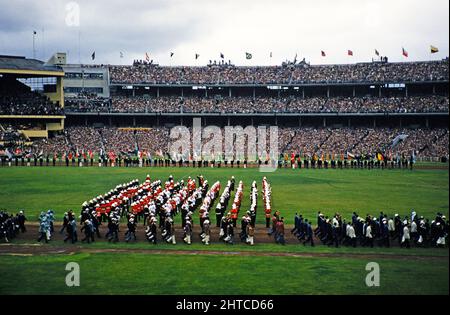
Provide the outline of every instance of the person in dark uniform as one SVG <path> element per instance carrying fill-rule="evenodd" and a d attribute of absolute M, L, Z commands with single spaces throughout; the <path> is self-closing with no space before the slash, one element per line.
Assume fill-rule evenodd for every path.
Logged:
<path fill-rule="evenodd" d="M 100 238 L 101 238 L 100 232 L 99 231 L 99 227 L 101 224 L 98 218 L 97 214 L 95 210 L 93 210 L 91 214 L 91 220 L 93 228 L 93 233 L 96 233 L 97 237 Z"/>
<path fill-rule="evenodd" d="M 69 239 L 73 245 L 77 240 L 76 226 L 76 222 L 75 218 L 73 218 L 68 222 L 66 232 L 66 237 L 64 238 L 64 242 L 67 242 Z"/>
<path fill-rule="evenodd" d="M 234 231 L 233 222 L 231 218 L 228 218 L 226 226 L 226 236 L 224 239 L 224 241 L 228 244 L 233 245 L 234 243 Z"/>
<path fill-rule="evenodd" d="M 230 186 L 230 191 L 234 191 L 235 187 L 235 178 L 233 175 L 230 180 L 231 181 Z"/>
<path fill-rule="evenodd" d="M 22 233 L 26 232 L 25 221 L 27 221 L 27 219 L 24 214 L 24 211 L 20 209 L 17 220 L 18 222 L 19 228 Z"/>
<path fill-rule="evenodd" d="M 306 235 L 305 239 L 303 243 L 303 245 L 307 245 L 305 244 L 310 243 L 312 247 L 314 247 L 313 232 L 312 226 L 311 225 L 309 221 L 308 223 L 308 219 L 305 219 L 305 235 Z"/>
<path fill-rule="evenodd" d="M 128 229 L 125 234 L 125 240 L 127 243 L 131 240 L 134 239 L 135 242 L 136 240 L 136 224 L 133 216 L 130 216 L 130 219 L 128 220 L 127 227 Z"/>
<path fill-rule="evenodd" d="M 157 243 L 157 221 L 155 217 L 151 217 L 149 221 L 150 222 L 146 229 L 146 234 L 148 241 L 156 245 Z"/>
<path fill-rule="evenodd" d="M 390 247 L 390 235 L 388 227 L 388 222 L 386 218 L 383 218 L 381 222 L 382 222 L 381 227 L 381 240 L 380 245 L 383 246 Z"/>
<path fill-rule="evenodd" d="M 89 243 L 94 240 L 94 237 L 92 224 L 88 218 L 87 220 L 85 220 L 81 229 L 80 228 L 81 233 L 84 229 L 85 236 L 86 237 L 81 240 L 83 242 L 87 241 Z"/>

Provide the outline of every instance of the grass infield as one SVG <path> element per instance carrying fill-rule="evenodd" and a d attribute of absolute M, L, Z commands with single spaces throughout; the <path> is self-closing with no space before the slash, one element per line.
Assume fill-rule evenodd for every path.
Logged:
<path fill-rule="evenodd" d="M 449 202 L 449 169 L 440 170 L 417 169 L 413 171 L 405 170 L 303 170 L 279 169 L 272 173 L 261 173 L 257 169 L 229 168 L 214 169 L 208 168 L 118 168 L 14 167 L 12 168 L 0 168 L 0 207 L 13 212 L 24 209 L 29 220 L 36 220 L 40 210 L 55 209 L 57 220 L 61 220 L 63 213 L 69 209 L 79 212 L 83 201 L 88 200 L 99 194 L 103 194 L 118 184 L 136 178 L 143 182 L 147 173 L 154 179 L 166 179 L 171 173 L 177 181 L 202 174 L 211 184 L 219 179 L 224 188 L 228 178 L 234 175 L 237 181 L 242 180 L 244 184 L 244 196 L 241 210 L 246 211 L 250 206 L 249 193 L 251 182 L 255 179 L 260 189 L 263 176 L 267 176 L 272 186 L 273 209 L 280 211 L 290 224 L 296 211 L 315 221 L 318 209 L 331 217 L 337 211 L 345 218 L 350 219 L 352 211 L 357 211 L 359 215 L 364 216 L 368 213 L 378 216 L 380 210 L 388 214 L 410 215 L 412 208 L 419 214 L 432 219 L 438 210 L 448 216 Z M 259 210 L 256 221 L 263 223 L 262 195 L 259 190 Z"/>
<path fill-rule="evenodd" d="M 319 246 L 314 249 L 293 244 L 282 247 L 275 244 L 257 244 L 252 248 L 241 245 L 227 246 L 215 243 L 206 249 L 221 252 L 236 251 L 237 255 L 199 253 L 195 255 L 141 252 L 146 249 L 168 250 L 207 250 L 200 244 L 171 246 L 167 244 L 153 246 L 144 243 L 132 244 L 98 242 L 94 244 L 77 247 L 53 243 L 45 246 L 65 246 L 69 253 L 24 256 L 0 255 L 0 294 L 221 294 L 225 295 L 260 294 L 448 294 L 448 250 L 433 249 L 335 248 Z M 448 216 L 449 202 L 449 169 L 385 170 L 302 170 L 280 169 L 273 173 L 260 173 L 257 169 L 151 168 L 147 169 L 131 168 L 12 167 L 0 169 L 0 207 L 14 212 L 24 209 L 29 220 L 36 221 L 39 212 L 50 208 L 55 210 L 57 220 L 61 220 L 63 212 L 70 208 L 79 212 L 82 201 L 104 193 L 118 184 L 136 178 L 143 181 L 147 173 L 154 179 L 166 179 L 171 173 L 177 180 L 202 174 L 211 184 L 218 179 L 223 185 L 231 175 L 244 182 L 243 212 L 250 206 L 248 193 L 252 180 L 256 180 L 260 189 L 262 177 L 267 176 L 273 188 L 273 209 L 280 210 L 289 225 L 293 223 L 293 216 L 297 211 L 314 222 L 318 209 L 330 216 L 339 211 L 348 220 L 354 210 L 363 215 L 370 213 L 376 215 L 381 211 L 390 214 L 410 215 L 411 209 L 431 219 L 438 210 Z M 81 275 L 81 287 L 67 287 L 65 283 L 65 265 L 71 261 L 80 263 Z M 380 264 L 380 287 L 366 287 L 366 264 L 373 260 Z M 135 252 L 84 252 L 74 248 L 96 250 L 115 248 L 135 250 Z M 258 254 L 279 252 L 307 254 L 300 257 L 278 256 L 264 256 Z M 260 192 L 257 222 L 263 223 L 262 197 Z M 239 255 L 239 251 L 253 251 L 256 255 Z M 24 242 L 16 240 L 13 248 L 19 248 Z"/>

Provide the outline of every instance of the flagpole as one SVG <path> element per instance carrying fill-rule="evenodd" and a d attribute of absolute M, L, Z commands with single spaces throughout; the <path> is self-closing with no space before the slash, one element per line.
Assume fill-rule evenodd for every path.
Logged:
<path fill-rule="evenodd" d="M 45 52 L 45 44 L 44 27 L 42 27 L 42 46 L 43 60 L 46 59 Z"/>
<path fill-rule="evenodd" d="M 33 59 L 35 59 L 36 52 L 35 49 L 35 41 L 36 31 L 33 31 L 33 50 L 32 55 L 33 53 Z"/>
<path fill-rule="evenodd" d="M 80 37 L 81 37 L 80 33 L 80 29 L 78 27 L 78 63 L 81 64 L 80 51 L 80 40 L 81 42 Z"/>

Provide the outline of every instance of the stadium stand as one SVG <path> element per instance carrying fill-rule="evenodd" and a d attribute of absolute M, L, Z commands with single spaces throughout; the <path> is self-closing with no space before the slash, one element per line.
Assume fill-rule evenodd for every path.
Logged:
<path fill-rule="evenodd" d="M 415 82 L 448 80 L 448 59 L 442 61 L 432 62 L 390 63 L 379 62 L 365 63 L 353 65 L 324 65 L 312 66 L 306 63 L 291 66 L 255 67 L 216 66 L 196 67 L 166 67 L 150 64 L 138 64 L 131 66 L 110 66 L 111 83 L 189 84 L 270 84 L 277 83 L 281 84 L 292 83 L 344 83 L 367 82 Z"/>
<path fill-rule="evenodd" d="M 203 124 L 220 126 L 223 138 L 225 125 L 277 125 L 279 129 L 279 153 L 307 157 L 322 156 L 329 159 L 337 159 L 347 155 L 373 157 L 381 151 L 389 160 L 398 155 L 409 155 L 413 152 L 418 158 L 448 160 L 448 122 L 449 104 L 448 85 L 449 63 L 448 58 L 441 61 L 397 63 L 376 62 L 342 65 L 311 65 L 305 62 L 267 67 L 237 67 L 229 63 L 213 64 L 203 67 L 166 67 L 136 60 L 131 66 L 101 66 L 108 71 L 109 85 L 108 98 L 86 91 L 66 97 L 64 109 L 45 95 L 32 90 L 13 76 L 0 76 L 0 115 L 66 115 L 64 130 L 51 130 L 42 138 L 34 139 L 34 143 L 16 140 L 16 145 L 10 143 L 12 152 L 18 148 L 25 154 L 41 154 L 45 155 L 94 152 L 135 155 L 139 152 L 163 158 L 169 152 L 169 133 L 171 126 L 185 125 L 192 131 L 191 119 L 200 116 Z M 39 123 L 26 121 L 16 122 L 11 126 L 18 131 L 36 128 Z M 37 67 L 43 67 L 43 63 L 28 61 Z M 400 135 L 404 140 L 392 145 Z M 27 61 L 13 59 L 17 63 Z M 4 127 L 1 134 L 4 139 Z"/>
<path fill-rule="evenodd" d="M 63 110 L 59 104 L 51 102 L 48 97 L 37 92 L 31 91 L 31 89 L 27 86 L 14 79 L 6 78 L 0 78 L 0 115 L 59 115 L 63 114 Z"/>
<path fill-rule="evenodd" d="M 391 146 L 396 136 L 403 134 L 408 136 L 405 140 L 396 146 L 392 151 L 408 154 L 415 149 L 419 156 L 425 157 L 448 156 L 448 146 L 449 132 L 446 128 L 432 129 L 346 128 L 280 128 L 279 133 L 279 150 L 283 153 L 293 153 L 309 156 L 325 154 L 335 154 L 336 160 L 342 154 L 350 152 L 356 155 L 373 155 L 378 152 L 391 151 Z M 103 128 L 97 129 L 90 127 L 70 127 L 65 130 L 65 135 L 58 135 L 53 138 L 39 142 L 35 142 L 36 151 L 51 155 L 56 152 L 79 152 L 91 150 L 98 153 L 102 147 L 108 152 L 133 152 L 138 148 L 143 151 L 149 152 L 153 155 L 158 152 L 168 152 L 169 142 L 169 128 L 144 128 L 138 131 L 131 128 Z M 226 133 L 221 128 L 222 136 Z"/>
<path fill-rule="evenodd" d="M 322 98 L 314 97 L 305 99 L 296 97 L 283 98 L 263 97 L 253 98 L 249 97 L 213 98 L 187 97 L 183 98 L 174 96 L 153 98 L 117 96 L 112 98 L 111 112 L 147 113 L 416 113 L 439 112 L 448 112 L 449 98 L 442 96 L 423 96 L 382 98 L 374 97 L 355 98 L 351 97 Z M 108 108 L 103 103 L 97 104 L 93 102 L 89 103 L 80 103 L 79 111 L 103 111 Z"/>

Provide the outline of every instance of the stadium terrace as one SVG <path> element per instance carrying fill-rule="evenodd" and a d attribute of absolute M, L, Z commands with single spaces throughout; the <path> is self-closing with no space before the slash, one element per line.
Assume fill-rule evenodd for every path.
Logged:
<path fill-rule="evenodd" d="M 58 52 L 46 62 L 12 56 L 1 56 L 0 61 L 0 156 L 3 165 L 54 164 L 68 164 L 79 158 L 83 165 L 91 164 L 138 165 L 184 163 L 192 161 L 192 156 L 178 157 L 170 156 L 170 129 L 176 126 L 192 127 L 193 118 L 200 117 L 202 126 L 213 125 L 220 127 L 222 135 L 225 126 L 279 126 L 279 161 L 284 165 L 292 156 L 303 161 L 342 161 L 352 157 L 367 161 L 378 160 L 399 161 L 413 156 L 415 160 L 448 161 L 448 92 L 449 60 L 391 63 L 386 60 L 344 65 L 311 65 L 305 61 L 268 67 L 238 67 L 229 63 L 213 64 L 201 67 L 170 67 L 136 61 L 130 66 L 66 64 L 66 55 Z M 224 163 L 255 161 L 255 157 L 246 156 L 242 161 L 224 161 L 223 154 L 214 158 Z M 210 157 L 204 156 L 206 162 L 215 162 Z"/>

